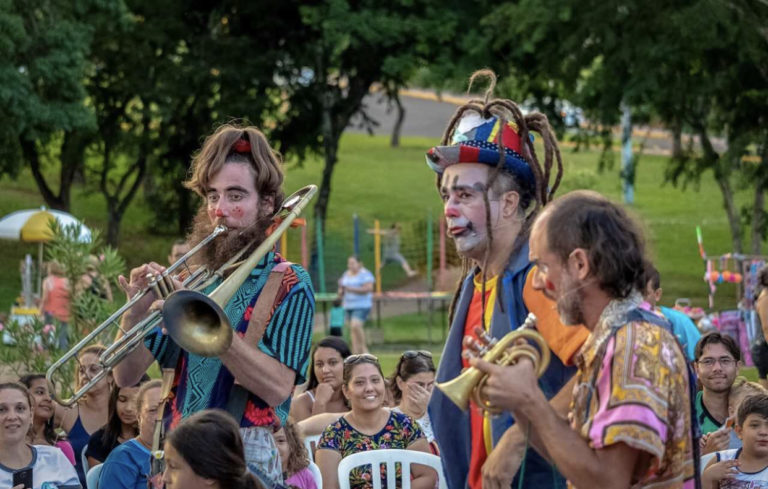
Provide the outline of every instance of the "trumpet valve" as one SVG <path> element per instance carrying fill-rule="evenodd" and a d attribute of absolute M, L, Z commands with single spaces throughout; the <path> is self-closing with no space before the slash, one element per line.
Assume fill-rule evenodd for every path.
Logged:
<path fill-rule="evenodd" d="M 497 339 L 488 334 L 485 330 L 479 334 L 479 339 L 485 344 L 487 349 L 489 349 L 497 343 Z"/>

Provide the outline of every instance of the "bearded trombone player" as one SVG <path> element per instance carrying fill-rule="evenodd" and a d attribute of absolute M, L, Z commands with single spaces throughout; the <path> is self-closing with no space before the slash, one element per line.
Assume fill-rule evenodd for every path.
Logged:
<path fill-rule="evenodd" d="M 204 357 L 182 349 L 158 327 L 114 369 L 117 385 L 132 385 L 156 359 L 162 367 L 175 369 L 175 378 L 164 415 L 165 424 L 171 429 L 183 418 L 203 409 L 220 408 L 229 411 L 240 425 L 248 463 L 257 467 L 272 480 L 282 482 L 281 464 L 272 434 L 273 428 L 285 422 L 290 408 L 291 393 L 295 385 L 303 382 L 307 367 L 315 306 L 310 277 L 300 266 L 287 262 L 271 249 L 258 263 L 223 308 L 234 332 L 230 346 L 217 356 Z M 246 256 L 265 240 L 273 215 L 283 204 L 283 174 L 280 158 L 257 128 L 226 124 L 220 127 L 206 139 L 200 151 L 194 158 L 186 187 L 196 192 L 203 200 L 187 240 L 192 246 L 209 235 L 217 225 L 224 225 L 228 230 L 195 255 L 194 263 L 214 271 L 244 248 L 248 248 Z M 132 269 L 128 280 L 120 276 L 120 282 L 130 298 L 147 287 L 153 275 L 160 275 L 165 268 L 153 262 Z M 150 293 L 124 314 L 117 338 L 158 306 Z M 208 293 L 222 280 L 218 279 L 201 292 Z M 267 280 L 275 271 L 279 272 L 279 281 Z"/>

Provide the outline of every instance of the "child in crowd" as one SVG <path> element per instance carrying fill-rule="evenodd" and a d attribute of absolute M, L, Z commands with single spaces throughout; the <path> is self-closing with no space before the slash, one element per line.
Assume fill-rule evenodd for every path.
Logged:
<path fill-rule="evenodd" d="M 329 323 L 330 327 L 330 336 L 336 336 L 341 337 L 343 334 L 343 330 L 345 315 L 344 309 L 342 306 L 342 301 L 340 297 L 333 302 L 332 307 L 330 313 L 330 319 Z"/>
<path fill-rule="evenodd" d="M 138 425 L 135 407 L 137 394 L 141 384 L 151 379 L 145 374 L 137 385 L 129 387 L 123 387 L 113 386 L 109 402 L 109 418 L 106 425 L 91 435 L 85 454 L 90 467 L 103 463 L 114 448 L 138 435 Z"/>
<path fill-rule="evenodd" d="M 713 459 L 705 469 L 702 476 L 702 488 L 707 489 L 768 489 L 768 395 L 763 393 L 748 397 L 742 401 L 738 409 L 736 431 L 742 442 L 742 448 L 725 450 L 717 453 Z"/>
<path fill-rule="evenodd" d="M 741 448 L 742 444 L 741 440 L 733 428 L 737 415 L 739 404 L 746 398 L 753 395 L 767 393 L 759 383 L 749 381 L 745 378 L 740 376 L 735 379 L 730 390 L 728 400 L 728 417 L 722 427 L 714 432 L 703 435 L 700 441 L 702 447 L 705 446 L 707 438 L 722 430 L 729 430 L 729 442 L 728 449 L 734 449 Z"/>
<path fill-rule="evenodd" d="M 39 372 L 22 376 L 18 381 L 27 387 L 33 400 L 33 419 L 32 428 L 28 436 L 31 444 L 38 445 L 54 446 L 60 449 L 71 463 L 75 465 L 75 455 L 71 445 L 62 433 L 57 433 L 54 427 L 54 417 L 55 407 L 50 391 L 50 387 L 44 375 Z"/>
<path fill-rule="evenodd" d="M 303 443 L 298 428 L 290 417 L 284 426 L 274 434 L 274 437 L 280 456 L 285 484 L 300 489 L 322 489 L 317 487 L 313 475 L 309 468 L 309 457 L 306 448 Z"/>

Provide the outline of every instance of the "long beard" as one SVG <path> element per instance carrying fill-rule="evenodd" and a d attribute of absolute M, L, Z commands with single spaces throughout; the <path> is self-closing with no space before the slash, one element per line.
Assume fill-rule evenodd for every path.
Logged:
<path fill-rule="evenodd" d="M 248 250 L 240 257 L 244 259 L 263 242 L 266 237 L 266 231 L 271 223 L 271 216 L 260 214 L 256 222 L 248 228 L 242 229 L 230 230 L 217 237 L 193 257 L 191 261 L 195 265 L 201 265 L 207 267 L 210 271 L 215 271 L 246 246 L 248 246 Z M 192 228 L 187 238 L 187 242 L 193 247 L 212 232 L 216 224 L 210 222 L 206 209 L 203 205 L 198 211 L 193 221 Z"/>

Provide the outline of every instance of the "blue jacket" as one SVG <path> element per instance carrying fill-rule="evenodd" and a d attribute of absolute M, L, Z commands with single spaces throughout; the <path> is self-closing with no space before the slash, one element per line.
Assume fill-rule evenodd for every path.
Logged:
<path fill-rule="evenodd" d="M 435 389 L 430 402 L 429 411 L 435 436 L 438 443 L 444 472 L 449 489 L 466 488 L 470 461 L 471 441 L 469 412 L 460 410 L 439 389 Z M 489 334 L 495 338 L 500 338 L 519 327 L 524 321 L 528 313 L 523 301 L 523 289 L 527 275 L 533 266 L 528 259 L 528 247 L 527 242 L 511 260 L 500 281 L 497 285 L 497 302 L 494 307 Z M 473 293 L 473 271 L 463 282 L 454 317 L 437 371 L 436 382 L 445 382 L 458 376 L 462 368 L 461 352 L 466 318 Z M 565 488 L 565 481 L 556 469 L 529 447 L 526 458 L 523 488 Z M 556 355 L 552 355 L 550 365 L 538 383 L 547 398 L 553 397 L 576 372 L 576 367 L 566 367 Z M 506 412 L 491 418 L 492 439 L 495 446 L 503 433 L 515 422 L 510 414 Z M 517 487 L 519 472 L 511 487 Z"/>

